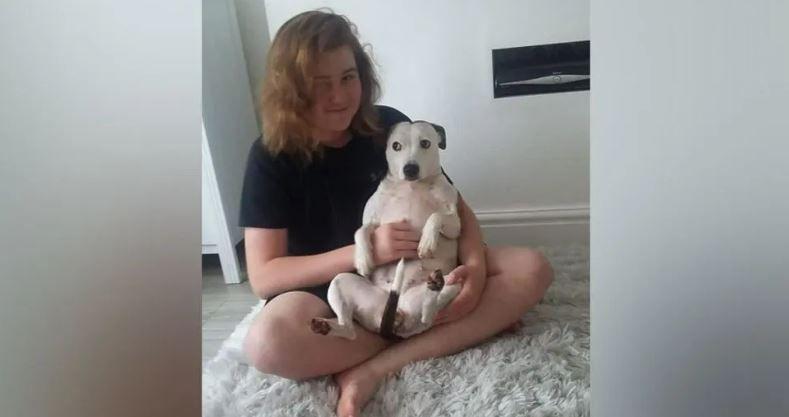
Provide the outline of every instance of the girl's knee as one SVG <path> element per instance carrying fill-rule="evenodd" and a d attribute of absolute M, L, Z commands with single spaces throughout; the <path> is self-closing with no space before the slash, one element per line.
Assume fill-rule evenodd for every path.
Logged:
<path fill-rule="evenodd" d="M 534 249 L 524 247 L 519 249 L 513 257 L 511 265 L 512 271 L 512 275 L 521 285 L 527 291 L 532 294 L 538 293 L 537 295 L 541 298 L 554 279 L 554 271 L 549 261 L 541 252 Z"/>
<path fill-rule="evenodd" d="M 283 378 L 299 381 L 318 376 L 313 368 L 314 361 L 308 354 L 310 350 L 303 347 L 306 341 L 304 333 L 308 327 L 304 323 L 304 330 L 297 327 L 301 321 L 276 315 L 255 323 L 250 329 L 244 341 L 243 350 L 249 364 L 256 368 L 260 372 L 279 376 Z"/>
<path fill-rule="evenodd" d="M 280 375 L 282 370 L 282 364 L 288 361 L 286 356 L 288 352 L 281 341 L 284 331 L 283 326 L 287 326 L 280 317 L 273 316 L 254 322 L 250 328 L 245 338 L 243 345 L 243 351 L 249 363 L 262 373 Z"/>
<path fill-rule="evenodd" d="M 543 293 L 548 288 L 553 281 L 554 277 L 554 270 L 548 259 L 539 251 L 527 248 L 527 261 L 530 266 L 526 268 L 529 272 L 530 275 L 534 276 L 535 281 L 538 288 L 542 289 Z"/>

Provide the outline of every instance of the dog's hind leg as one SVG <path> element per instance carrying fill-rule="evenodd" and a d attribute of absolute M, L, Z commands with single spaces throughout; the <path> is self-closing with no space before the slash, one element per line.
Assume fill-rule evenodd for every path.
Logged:
<path fill-rule="evenodd" d="M 448 304 L 451 300 L 455 298 L 460 291 L 462 285 L 458 284 L 446 285 L 441 270 L 435 270 L 429 277 L 426 284 L 429 291 L 426 291 L 425 297 L 422 308 L 422 316 L 421 320 L 423 324 L 428 325 L 432 324 L 436 314 Z"/>
<path fill-rule="evenodd" d="M 445 283 L 442 271 L 439 268 L 429 274 L 426 284 L 428 291 L 425 291 L 421 314 L 421 323 L 427 325 L 431 324 L 440 307 L 438 307 L 438 298 L 443 288 Z"/>
<path fill-rule="evenodd" d="M 356 338 L 355 330 L 354 330 L 353 325 L 349 326 L 344 326 L 340 325 L 338 319 L 334 318 L 329 319 L 317 317 L 318 318 L 313 318 L 310 324 L 312 331 L 319 334 L 330 336 L 340 337 L 352 340 Z"/>
<path fill-rule="evenodd" d="M 330 319 L 318 317 L 312 319 L 310 326 L 313 332 L 326 335 L 340 337 L 353 340 L 356 336 L 353 320 L 353 316 L 355 308 L 353 296 L 355 280 L 360 279 L 357 275 L 348 273 L 343 273 L 337 275 L 332 281 L 329 287 L 327 297 L 328 303 L 338 318 Z"/>
<path fill-rule="evenodd" d="M 452 301 L 459 293 L 461 289 L 461 284 L 454 284 L 450 285 L 445 285 L 438 294 L 436 302 L 437 311 L 442 309 Z"/>

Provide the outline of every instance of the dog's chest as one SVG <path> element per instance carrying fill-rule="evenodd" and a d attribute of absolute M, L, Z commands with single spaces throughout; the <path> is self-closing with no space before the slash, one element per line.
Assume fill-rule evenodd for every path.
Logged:
<path fill-rule="evenodd" d="M 424 226 L 429 216 L 433 213 L 438 211 L 446 203 L 439 200 L 435 193 L 431 192 L 431 185 L 414 182 L 401 182 L 393 185 L 383 190 L 379 212 L 382 224 L 399 221 L 403 219 L 407 219 L 411 222 L 411 226 L 418 229 Z"/>

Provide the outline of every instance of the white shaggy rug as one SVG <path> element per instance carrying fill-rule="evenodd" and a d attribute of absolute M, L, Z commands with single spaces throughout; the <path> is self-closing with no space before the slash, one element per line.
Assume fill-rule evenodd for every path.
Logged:
<path fill-rule="evenodd" d="M 403 368 L 400 377 L 387 377 L 361 415 L 369 417 L 436 416 L 588 416 L 590 403 L 589 359 L 589 251 L 587 246 L 540 248 L 550 260 L 556 272 L 555 280 L 542 302 L 523 317 L 523 327 L 516 333 L 503 334 L 455 355 L 413 363 Z M 216 357 L 207 363 L 203 375 L 203 414 L 207 417 L 250 417 L 333 416 L 338 397 L 338 390 L 329 376 L 300 383 L 261 373 L 245 363 L 241 350 L 241 344 L 249 323 L 262 306 L 262 301 L 237 327 L 220 349 Z"/>

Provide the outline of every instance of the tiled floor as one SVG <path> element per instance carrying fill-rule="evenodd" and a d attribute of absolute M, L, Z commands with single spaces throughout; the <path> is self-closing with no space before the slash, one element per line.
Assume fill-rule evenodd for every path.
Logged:
<path fill-rule="evenodd" d="M 202 302 L 202 333 L 203 365 L 217 353 L 222 342 L 230 335 L 237 324 L 250 312 L 251 308 L 259 302 L 258 298 L 252 294 L 248 281 L 238 284 L 225 284 L 222 275 L 218 255 L 203 255 Z"/>

